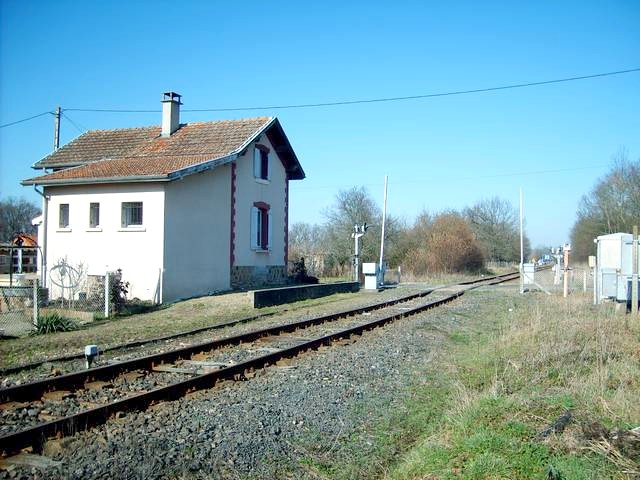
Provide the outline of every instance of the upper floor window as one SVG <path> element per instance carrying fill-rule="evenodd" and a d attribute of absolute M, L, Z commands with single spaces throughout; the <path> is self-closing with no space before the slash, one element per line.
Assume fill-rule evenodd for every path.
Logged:
<path fill-rule="evenodd" d="M 132 226 L 143 226 L 143 202 L 122 202 L 121 217 L 121 226 L 124 228 Z"/>
<path fill-rule="evenodd" d="M 268 148 L 263 145 L 257 144 L 254 150 L 254 177 L 258 179 L 266 180 L 270 180 L 270 152 Z"/>
<path fill-rule="evenodd" d="M 89 209 L 89 228 L 97 228 L 100 224 L 100 204 L 96 202 L 91 202 Z"/>
<path fill-rule="evenodd" d="M 268 251 L 271 244 L 271 215 L 270 206 L 263 202 L 255 202 L 252 208 L 251 223 L 251 248 L 254 250 Z"/>
<path fill-rule="evenodd" d="M 60 204 L 59 207 L 59 228 L 69 228 L 69 204 Z"/>

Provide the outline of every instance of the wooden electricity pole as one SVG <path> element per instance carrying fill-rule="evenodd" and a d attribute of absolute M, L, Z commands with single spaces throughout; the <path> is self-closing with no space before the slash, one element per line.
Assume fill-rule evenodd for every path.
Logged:
<path fill-rule="evenodd" d="M 55 151 L 59 148 L 60 132 L 61 107 L 59 106 L 58 106 L 54 114 L 54 151 Z"/>

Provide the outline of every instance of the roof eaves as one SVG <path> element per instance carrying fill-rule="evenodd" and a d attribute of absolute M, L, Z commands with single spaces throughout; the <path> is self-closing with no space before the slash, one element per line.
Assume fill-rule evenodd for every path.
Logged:
<path fill-rule="evenodd" d="M 120 176 L 110 177 L 88 178 L 75 178 L 57 179 L 41 180 L 37 177 L 32 179 L 25 180 L 20 183 L 24 186 L 31 185 L 41 185 L 45 186 L 64 185 L 90 184 L 111 183 L 129 183 L 152 182 L 170 181 L 167 175 L 134 175 L 132 176 Z"/>
<path fill-rule="evenodd" d="M 31 165 L 31 168 L 36 169 L 40 169 L 44 170 L 45 169 L 68 168 L 84 165 L 91 162 L 69 162 L 52 164 L 42 165 L 37 165 L 43 160 L 41 160 Z M 95 160 L 98 161 L 100 160 Z"/>
<path fill-rule="evenodd" d="M 238 153 L 233 153 L 226 156 L 208 160 L 179 170 L 174 171 L 168 174 L 169 181 L 177 180 L 192 174 L 198 173 L 215 168 L 233 161 L 238 157 Z"/>
<path fill-rule="evenodd" d="M 208 160 L 201 163 L 184 168 L 170 173 L 168 176 L 171 181 L 179 179 L 192 174 L 215 168 L 222 165 L 229 163 L 237 159 L 240 154 L 254 141 L 277 120 L 275 117 L 269 117 L 269 120 L 244 141 L 241 145 L 226 156 Z"/>
<path fill-rule="evenodd" d="M 277 117 L 269 117 L 269 121 L 264 124 L 264 125 L 257 130 L 244 142 L 235 150 L 231 152 L 239 155 L 254 141 L 264 132 L 269 128 L 277 121 Z"/>

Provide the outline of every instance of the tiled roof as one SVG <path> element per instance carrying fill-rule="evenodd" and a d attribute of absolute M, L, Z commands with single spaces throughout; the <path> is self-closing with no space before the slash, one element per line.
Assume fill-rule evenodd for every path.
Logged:
<path fill-rule="evenodd" d="M 254 136 L 268 125 L 277 126 L 277 139 L 284 135 L 277 121 L 270 117 L 259 117 L 249 119 L 208 122 L 199 122 L 184 124 L 169 137 L 160 137 L 160 127 L 150 127 L 110 130 L 99 130 L 87 132 L 50 155 L 35 164 L 33 168 L 62 168 L 50 174 L 26 180 L 24 184 L 58 183 L 67 180 L 85 181 L 132 177 L 163 177 L 175 172 L 236 153 Z M 304 178 L 304 174 L 292 150 L 286 154 L 288 159 L 294 160 L 291 164 L 292 171 L 300 178 Z M 289 151 L 290 146 L 286 140 L 286 146 Z"/>
<path fill-rule="evenodd" d="M 173 172 L 210 160 L 212 156 L 204 155 L 172 156 L 160 156 L 147 155 L 138 157 L 109 160 L 103 160 L 65 169 L 59 170 L 50 174 L 25 180 L 26 183 L 37 183 L 73 179 L 105 179 L 123 177 L 160 177 L 167 176 Z"/>
<path fill-rule="evenodd" d="M 160 135 L 161 127 L 149 127 L 106 130 L 95 130 L 84 133 L 66 145 L 34 164 L 34 168 L 53 168 L 75 166 L 108 158 L 122 158 L 133 153 L 143 144 L 151 142 Z"/>

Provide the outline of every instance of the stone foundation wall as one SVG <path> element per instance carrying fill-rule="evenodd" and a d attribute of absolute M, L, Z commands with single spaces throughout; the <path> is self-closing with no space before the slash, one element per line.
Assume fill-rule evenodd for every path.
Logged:
<path fill-rule="evenodd" d="M 233 266 L 231 269 L 231 275 L 230 284 L 233 289 L 251 289 L 287 285 L 287 275 L 286 266 L 280 265 L 278 266 Z"/>

